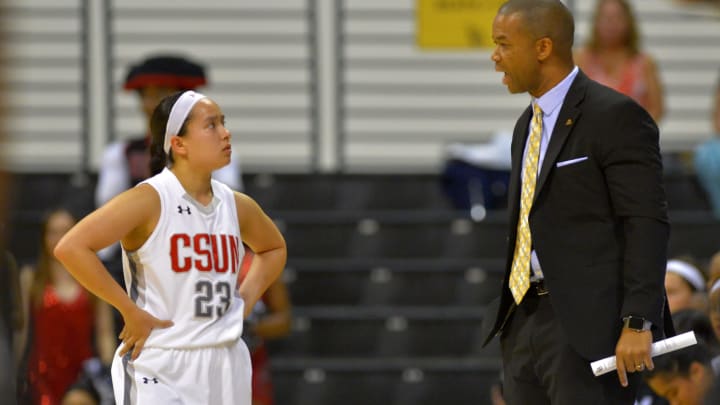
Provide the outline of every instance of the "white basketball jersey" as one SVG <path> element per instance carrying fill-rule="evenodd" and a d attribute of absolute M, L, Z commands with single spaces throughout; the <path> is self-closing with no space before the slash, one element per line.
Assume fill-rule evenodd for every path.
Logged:
<path fill-rule="evenodd" d="M 146 342 L 145 347 L 172 348 L 179 349 L 213 346 L 234 341 L 242 335 L 244 303 L 237 292 L 237 280 L 244 251 L 241 238 L 234 195 L 232 190 L 222 183 L 212 179 L 213 200 L 209 205 L 203 206 L 188 195 L 174 174 L 167 167 L 159 174 L 143 182 L 152 186 L 159 194 L 161 205 L 160 218 L 155 228 L 145 243 L 137 251 L 128 252 L 123 247 L 123 267 L 127 291 L 131 298 L 139 307 L 162 320 L 171 320 L 175 325 L 164 329 L 154 329 Z"/>

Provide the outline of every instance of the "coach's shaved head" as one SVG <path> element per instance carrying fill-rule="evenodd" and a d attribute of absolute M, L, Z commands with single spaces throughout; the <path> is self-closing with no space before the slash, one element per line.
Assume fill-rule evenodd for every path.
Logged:
<path fill-rule="evenodd" d="M 566 61 L 572 60 L 572 48 L 574 40 L 574 20 L 572 15 L 565 5 L 560 0 L 509 0 L 501 6 L 498 12 L 499 15 L 507 15 L 516 14 L 520 15 L 528 32 L 536 39 L 546 37 L 552 39 L 554 52 L 557 56 Z"/>

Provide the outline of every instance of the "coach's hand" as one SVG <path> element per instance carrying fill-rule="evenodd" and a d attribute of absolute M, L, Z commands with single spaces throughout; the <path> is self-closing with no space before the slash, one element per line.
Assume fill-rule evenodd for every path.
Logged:
<path fill-rule="evenodd" d="M 645 369 L 652 370 L 654 367 L 651 356 L 652 334 L 649 330 L 640 332 L 626 328 L 623 328 L 615 350 L 618 377 L 622 386 L 627 388 L 628 384 L 627 373 L 631 373 L 644 371 Z"/>
<path fill-rule="evenodd" d="M 147 312 L 137 307 L 136 306 L 126 314 L 122 314 L 125 323 L 124 327 L 119 335 L 119 338 L 123 344 L 119 353 L 120 358 L 131 350 L 133 351 L 131 357 L 133 361 L 138 357 L 148 337 L 154 328 L 166 328 L 172 326 L 174 322 L 167 320 L 161 320 L 151 315 Z"/>

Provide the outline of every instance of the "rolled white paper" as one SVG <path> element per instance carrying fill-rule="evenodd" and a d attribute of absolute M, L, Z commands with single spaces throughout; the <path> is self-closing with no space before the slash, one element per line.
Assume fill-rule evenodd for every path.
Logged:
<path fill-rule="evenodd" d="M 693 331 L 691 331 L 676 336 L 658 341 L 652 344 L 651 355 L 653 357 L 668 353 L 674 351 L 691 346 L 697 343 L 697 340 Z M 599 376 L 616 370 L 616 356 L 611 356 L 592 362 L 590 365 L 595 376 Z"/>

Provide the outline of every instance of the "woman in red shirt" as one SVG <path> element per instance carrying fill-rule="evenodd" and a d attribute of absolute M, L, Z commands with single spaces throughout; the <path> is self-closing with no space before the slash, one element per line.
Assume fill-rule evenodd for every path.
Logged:
<path fill-rule="evenodd" d="M 80 285 L 53 256 L 52 251 L 59 240 L 77 221 L 67 210 L 57 210 L 50 213 L 43 225 L 40 251 L 36 269 L 26 266 L 21 273 L 21 287 L 24 307 L 27 312 L 28 327 L 21 332 L 21 343 L 24 347 L 25 355 L 24 369 L 25 378 L 21 377 L 21 390 L 32 404 L 47 405 L 59 404 L 66 390 L 78 378 L 83 362 L 97 354 L 105 364 L 110 364 L 115 344 L 110 307 L 93 296 Z M 97 352 L 93 346 L 94 338 L 97 344 Z"/>
<path fill-rule="evenodd" d="M 663 90 L 656 65 L 652 57 L 641 49 L 638 25 L 633 12 L 627 0 L 598 0 L 592 23 L 592 30 L 585 46 L 578 50 L 575 56 L 575 61 L 579 68 L 592 79 L 632 98 L 650 114 L 656 122 L 660 122 L 664 114 Z"/>

